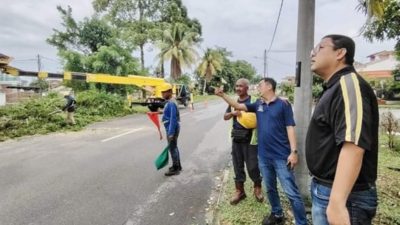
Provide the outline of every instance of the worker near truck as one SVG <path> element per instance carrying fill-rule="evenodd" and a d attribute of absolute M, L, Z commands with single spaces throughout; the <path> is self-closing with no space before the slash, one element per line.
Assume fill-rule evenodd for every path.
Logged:
<path fill-rule="evenodd" d="M 182 169 L 180 158 L 179 150 L 177 145 L 180 129 L 180 116 L 178 108 L 176 101 L 173 97 L 172 84 L 166 83 L 161 86 L 161 90 L 162 96 L 166 101 L 163 112 L 162 121 L 164 125 L 166 132 L 169 147 L 169 151 L 172 159 L 172 165 L 165 174 L 165 176 L 169 176 L 178 175 Z"/>

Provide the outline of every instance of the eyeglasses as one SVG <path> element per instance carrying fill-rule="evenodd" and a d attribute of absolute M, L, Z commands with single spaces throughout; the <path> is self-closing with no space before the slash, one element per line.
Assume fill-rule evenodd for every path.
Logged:
<path fill-rule="evenodd" d="M 316 55 L 317 53 L 321 51 L 321 49 L 325 48 L 326 47 L 330 47 L 334 48 L 336 46 L 332 45 L 328 45 L 322 46 L 321 44 L 317 44 L 311 51 L 310 55 L 313 56 L 311 55 Z"/>

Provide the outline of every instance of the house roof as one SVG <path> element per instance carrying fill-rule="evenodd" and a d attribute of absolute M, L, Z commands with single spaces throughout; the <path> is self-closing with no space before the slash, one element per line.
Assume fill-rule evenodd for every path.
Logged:
<path fill-rule="evenodd" d="M 7 64 L 5 65 L 9 64 L 9 63 L 13 58 L 8 56 L 1 53 L 0 54 L 0 64 Z"/>
<path fill-rule="evenodd" d="M 373 57 L 374 56 L 383 55 L 386 54 L 384 55 L 389 54 L 394 54 L 394 51 L 390 51 L 384 50 L 383 51 L 377 52 L 367 56 L 367 58 Z"/>

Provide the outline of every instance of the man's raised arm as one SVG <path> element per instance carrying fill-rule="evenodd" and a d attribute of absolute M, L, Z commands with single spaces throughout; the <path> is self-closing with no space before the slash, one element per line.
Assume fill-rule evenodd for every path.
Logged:
<path fill-rule="evenodd" d="M 220 97 L 231 106 L 237 110 L 248 111 L 248 110 L 245 104 L 241 104 L 236 101 L 228 96 L 224 93 L 222 88 L 215 88 L 214 92 L 215 94 L 216 95 Z"/>

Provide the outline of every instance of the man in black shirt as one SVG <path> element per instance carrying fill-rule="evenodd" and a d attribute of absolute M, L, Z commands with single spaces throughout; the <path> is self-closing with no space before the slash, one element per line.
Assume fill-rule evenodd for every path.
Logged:
<path fill-rule="evenodd" d="M 324 91 L 315 108 L 308 130 L 306 142 L 306 158 L 308 167 L 313 177 L 311 185 L 313 224 L 317 225 L 334 224 L 370 224 L 376 212 L 377 198 L 375 183 L 377 177 L 378 133 L 379 116 L 376 96 L 369 85 L 355 70 L 353 66 L 355 47 L 354 41 L 350 38 L 342 35 L 326 35 L 311 52 L 311 70 L 324 79 Z"/>
<path fill-rule="evenodd" d="M 238 120 L 245 112 L 235 110 L 229 105 L 224 115 L 224 120 L 232 120 L 232 128 L 231 132 L 232 142 L 232 159 L 235 176 L 235 185 L 236 191 L 230 201 L 230 204 L 235 205 L 245 198 L 246 198 L 244 187 L 244 183 L 246 179 L 245 166 L 249 176 L 254 184 L 254 188 L 253 192 L 256 200 L 259 202 L 263 202 L 264 198 L 262 194 L 262 190 L 261 186 L 262 180 L 259 168 L 257 155 L 258 155 L 256 135 L 255 129 L 247 127 L 247 128 Z M 249 83 L 248 79 L 241 78 L 236 81 L 235 90 L 238 96 L 237 102 L 242 103 L 251 103 L 256 101 L 256 97 L 248 95 Z"/>

